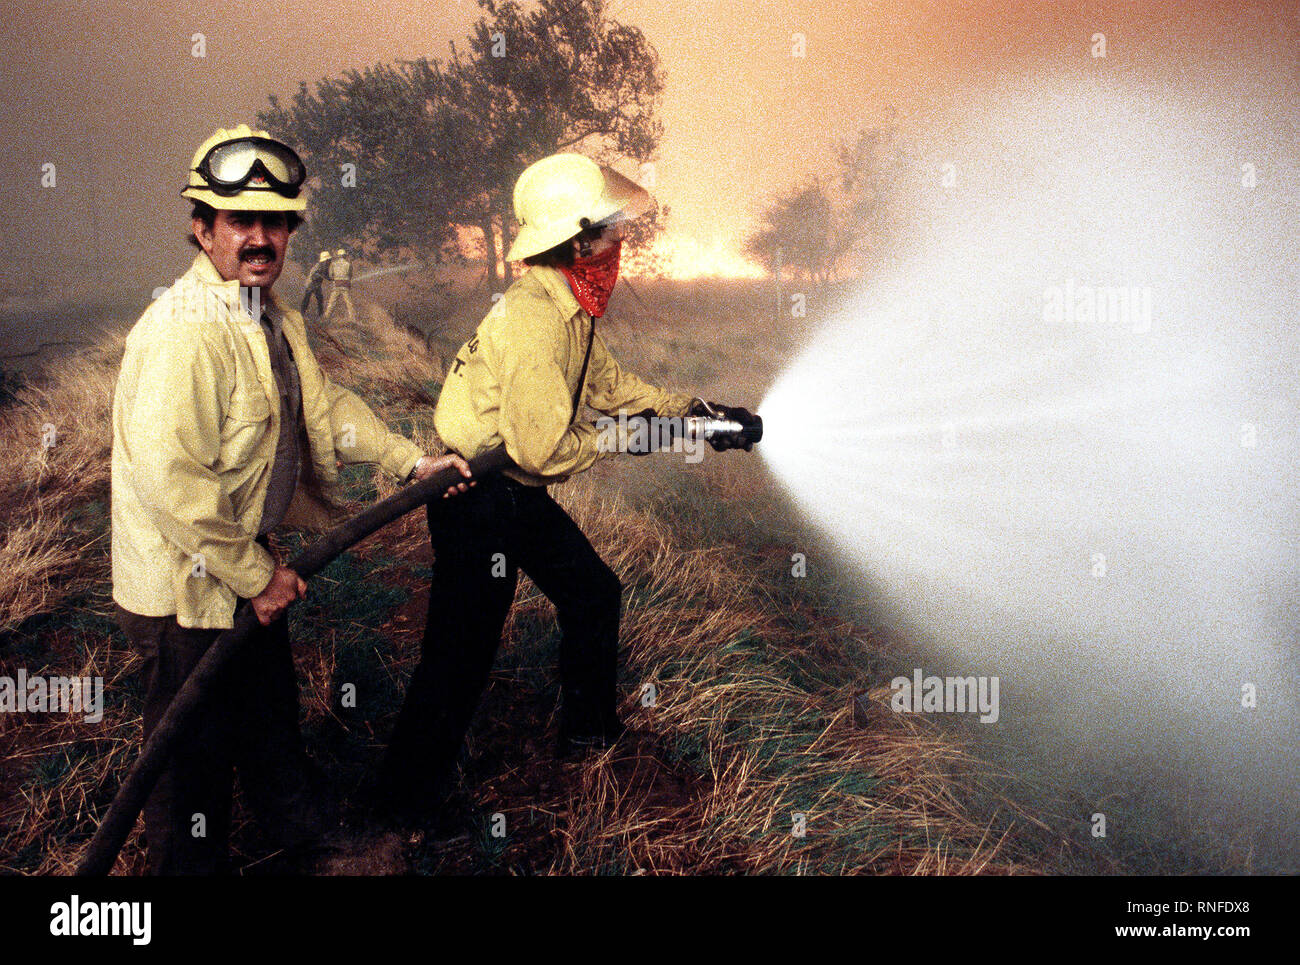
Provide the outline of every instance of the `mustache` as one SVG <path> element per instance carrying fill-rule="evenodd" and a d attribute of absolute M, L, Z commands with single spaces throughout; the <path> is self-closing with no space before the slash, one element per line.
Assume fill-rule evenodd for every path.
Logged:
<path fill-rule="evenodd" d="M 245 249 L 240 252 L 240 259 L 245 260 L 264 255 L 274 261 L 275 255 L 275 251 L 273 247 L 269 246 L 259 246 Z"/>

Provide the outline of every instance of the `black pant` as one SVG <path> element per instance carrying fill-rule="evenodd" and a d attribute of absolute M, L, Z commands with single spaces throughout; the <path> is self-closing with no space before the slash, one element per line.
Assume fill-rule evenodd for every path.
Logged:
<path fill-rule="evenodd" d="M 318 316 L 322 312 L 324 305 L 322 287 L 321 285 L 314 285 L 305 291 L 300 308 L 300 314 L 306 315 L 308 306 L 313 297 L 316 299 Z"/>
<path fill-rule="evenodd" d="M 305 753 L 298 725 L 298 694 L 285 617 L 265 628 L 259 624 L 223 673 L 202 714 L 200 728 L 177 747 L 144 807 L 148 873 L 161 875 L 226 873 L 229 869 L 228 841 L 230 828 L 234 768 L 239 770 L 240 785 L 257 816 L 258 826 L 271 846 L 289 848 L 309 841 L 331 828 L 337 819 L 337 802 L 325 791 L 324 780 Z M 145 685 L 144 740 L 152 733 L 177 690 L 221 631 L 182 628 L 174 617 L 145 617 L 117 607 L 118 622 L 142 659 Z"/>
<path fill-rule="evenodd" d="M 381 790 L 397 808 L 433 805 L 448 792 L 457 755 L 489 676 L 521 568 L 556 606 L 560 629 L 561 733 L 568 737 L 601 736 L 617 732 L 617 648 L 622 585 L 612 570 L 602 561 L 579 528 L 542 487 L 525 486 L 502 476 L 489 476 L 466 494 L 429 503 L 428 518 L 435 558 L 421 660 L 412 677 L 381 775 Z"/>

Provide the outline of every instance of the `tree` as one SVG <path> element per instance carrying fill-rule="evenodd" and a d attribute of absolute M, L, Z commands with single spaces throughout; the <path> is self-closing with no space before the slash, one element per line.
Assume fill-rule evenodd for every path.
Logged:
<path fill-rule="evenodd" d="M 818 179 L 814 179 L 776 197 L 762 213 L 760 227 L 746 240 L 746 253 L 773 273 L 786 268 L 801 272 L 813 282 L 825 282 L 832 268 L 837 244 L 837 239 L 832 200 Z"/>
<path fill-rule="evenodd" d="M 746 241 L 746 252 L 770 271 L 792 270 L 822 284 L 840 269 L 860 267 L 865 260 L 880 257 L 898 227 L 898 188 L 905 170 L 896 127 L 891 124 L 861 129 L 853 138 L 833 143 L 831 152 L 838 172 L 829 187 L 816 177 L 777 195 L 761 213 L 759 225 Z"/>
<path fill-rule="evenodd" d="M 302 257 L 346 239 L 368 257 L 410 253 L 437 261 L 463 256 L 466 240 L 475 244 L 487 263 L 487 283 L 495 288 L 503 278 L 504 256 L 513 235 L 512 185 L 525 166 L 547 154 L 573 149 L 605 163 L 653 161 L 663 130 L 655 115 L 664 89 L 659 57 L 640 30 L 605 17 L 605 0 L 543 0 L 527 13 L 518 3 L 478 0 L 484 14 L 461 49 L 453 43 L 446 61 L 427 58 L 374 67 L 302 85 L 286 107 L 274 97 L 258 122 L 296 147 L 314 175 Z M 640 229 L 644 234 L 660 227 L 663 213 L 656 210 Z"/>
<path fill-rule="evenodd" d="M 904 157 L 892 109 L 887 124 L 861 129 L 853 140 L 841 140 L 835 147 L 835 157 L 839 171 L 838 186 L 841 200 L 839 204 L 841 259 L 850 258 L 858 262 L 871 258 L 879 258 L 894 238 L 899 227 L 898 188 L 906 174 Z"/>

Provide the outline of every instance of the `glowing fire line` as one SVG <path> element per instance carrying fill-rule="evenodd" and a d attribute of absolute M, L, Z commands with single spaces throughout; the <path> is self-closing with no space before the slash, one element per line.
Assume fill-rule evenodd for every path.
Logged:
<path fill-rule="evenodd" d="M 655 240 L 648 249 L 625 251 L 622 270 L 629 277 L 659 277 L 677 280 L 692 280 L 701 278 L 756 279 L 766 277 L 766 272 L 757 264 L 741 255 L 730 245 L 717 238 L 706 244 L 689 235 L 665 235 Z"/>

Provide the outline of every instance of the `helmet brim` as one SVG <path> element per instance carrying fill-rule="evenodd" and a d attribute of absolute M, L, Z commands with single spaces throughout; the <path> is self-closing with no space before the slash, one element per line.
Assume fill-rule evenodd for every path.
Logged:
<path fill-rule="evenodd" d="M 232 196 L 225 197 L 203 188 L 189 186 L 181 192 L 182 197 L 205 203 L 217 210 L 244 211 L 262 211 L 303 212 L 306 208 L 306 197 L 287 198 L 274 191 L 244 191 Z"/>

